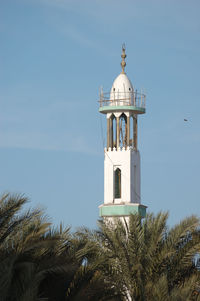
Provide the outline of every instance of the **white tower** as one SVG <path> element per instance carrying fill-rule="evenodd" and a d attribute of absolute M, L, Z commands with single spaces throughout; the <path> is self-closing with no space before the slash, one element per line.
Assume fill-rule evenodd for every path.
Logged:
<path fill-rule="evenodd" d="M 139 214 L 143 217 L 145 217 L 147 207 L 141 204 L 140 171 L 140 155 L 137 146 L 137 125 L 138 114 L 145 114 L 145 95 L 136 91 L 133 87 L 131 82 L 124 71 L 126 64 L 125 59 L 126 57 L 124 45 L 122 48 L 122 61 L 121 63 L 122 71 L 114 81 L 111 89 L 109 93 L 103 93 L 103 89 L 100 93 L 100 105 L 99 112 L 105 114 L 107 119 L 107 147 L 105 148 L 104 163 L 104 204 L 99 206 L 100 212 L 100 216 L 109 220 L 116 216 L 128 218 L 130 214 L 135 213 Z"/>

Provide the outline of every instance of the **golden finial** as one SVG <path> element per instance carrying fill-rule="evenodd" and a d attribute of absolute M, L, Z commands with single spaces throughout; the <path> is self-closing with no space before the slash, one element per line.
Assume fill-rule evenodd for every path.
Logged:
<path fill-rule="evenodd" d="M 126 64 L 125 60 L 126 56 L 125 49 L 125 44 L 123 44 L 122 47 L 122 56 L 121 54 L 122 62 L 121 61 L 122 72 L 120 72 L 124 74 L 125 72 L 124 71 Z"/>

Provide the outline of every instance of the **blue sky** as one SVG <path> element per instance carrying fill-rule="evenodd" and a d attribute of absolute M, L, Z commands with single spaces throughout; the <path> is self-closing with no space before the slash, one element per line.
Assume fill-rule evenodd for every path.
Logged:
<path fill-rule="evenodd" d="M 98 207 L 103 201 L 103 139 L 101 131 L 101 123 L 105 132 L 105 120 L 98 112 L 98 94 L 101 84 L 108 92 L 115 78 L 120 72 L 121 46 L 125 41 L 127 52 L 127 73 L 135 87 L 145 89 L 147 96 L 147 113 L 139 118 L 139 148 L 141 153 L 142 183 L 142 202 L 148 206 L 148 210 L 155 212 L 168 210 L 170 214 L 169 224 L 173 225 L 190 214 L 200 214 L 200 123 L 199 119 L 200 105 L 199 87 L 200 69 L 200 2 L 196 0 L 187 1 L 183 0 L 129 0 L 0 0 L 0 7 L 0 192 L 24 193 L 31 199 L 30 206 L 40 206 L 46 209 L 55 225 L 62 221 L 65 225 L 95 227 L 98 216 Z"/>

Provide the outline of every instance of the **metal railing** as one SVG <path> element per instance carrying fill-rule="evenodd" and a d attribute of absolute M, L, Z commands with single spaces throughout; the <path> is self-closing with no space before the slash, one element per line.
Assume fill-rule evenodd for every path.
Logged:
<path fill-rule="evenodd" d="M 146 104 L 146 95 L 142 93 L 139 93 L 136 89 L 135 91 L 125 92 L 111 92 L 103 93 L 101 90 L 100 95 L 100 100 L 99 98 L 100 107 L 107 106 L 132 106 L 141 108 L 145 108 Z"/>

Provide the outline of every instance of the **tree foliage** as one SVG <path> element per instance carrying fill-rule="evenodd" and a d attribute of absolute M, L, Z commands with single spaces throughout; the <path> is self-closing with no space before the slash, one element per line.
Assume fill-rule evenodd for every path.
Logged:
<path fill-rule="evenodd" d="M 45 216 L 43 211 L 38 209 L 25 211 L 23 207 L 27 202 L 26 198 L 22 196 L 11 196 L 7 194 L 0 199 L 0 301 L 22 301 L 49 300 L 49 301 L 86 300 L 103 300 L 105 294 L 113 294 L 112 289 L 105 284 L 101 277 L 99 270 L 98 259 L 95 253 L 99 253 L 95 250 L 95 245 L 87 238 L 86 233 L 71 234 L 69 228 L 63 228 L 62 224 L 58 230 L 51 227 L 48 218 Z"/>
<path fill-rule="evenodd" d="M 123 295 L 125 300 L 190 300 L 197 299 L 199 291 L 198 290 L 200 284 L 199 271 L 199 263 L 198 254 L 200 251 L 199 217 L 193 216 L 186 218 L 177 225 L 168 230 L 167 223 L 168 213 L 160 213 L 156 215 L 150 214 L 143 220 L 137 215 L 130 216 L 129 224 L 124 220 L 117 220 L 112 224 L 100 222 L 101 231 L 99 233 L 101 239 L 101 243 L 105 251 L 104 255 L 110 267 L 111 271 L 109 279 Z"/>
<path fill-rule="evenodd" d="M 57 228 L 53 227 L 48 218 L 41 209 L 24 210 L 28 199 L 23 196 L 4 194 L 0 200 L 0 301 L 37 301 L 41 300 L 58 301 L 79 301 L 130 300 L 135 301 L 150 300 L 200 300 L 199 294 L 200 290 L 199 265 L 200 242 L 199 219 L 195 216 L 188 217 L 170 229 L 167 226 L 168 213 L 150 214 L 143 220 L 137 215 L 130 216 L 129 225 L 124 219 L 118 220 L 111 224 L 99 221 L 99 231 L 92 231 L 82 227 L 74 233 L 61 225 Z"/>

